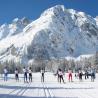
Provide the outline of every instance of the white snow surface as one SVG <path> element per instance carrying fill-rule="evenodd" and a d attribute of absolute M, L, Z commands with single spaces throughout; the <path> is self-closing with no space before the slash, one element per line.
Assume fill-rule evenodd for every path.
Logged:
<path fill-rule="evenodd" d="M 81 55 L 77 57 L 72 57 L 68 56 L 64 58 L 69 61 L 70 60 L 79 61 L 86 58 L 87 59 L 94 56 L 93 54 L 90 54 L 86 55 Z"/>
<path fill-rule="evenodd" d="M 82 82 L 81 83 L 78 79 L 74 78 L 73 77 L 73 82 L 68 82 L 68 74 L 66 73 L 65 72 L 64 79 L 66 82 L 65 84 L 61 83 L 61 84 L 57 82 L 57 77 L 53 75 L 53 73 L 48 72 L 46 73 L 45 74 L 45 82 L 43 83 L 40 82 L 40 77 L 41 79 L 40 75 L 41 77 L 40 73 L 33 73 L 33 82 L 31 83 L 24 83 L 23 80 L 23 75 L 18 75 L 21 77 L 19 81 L 20 82 L 16 82 L 14 78 L 14 75 L 9 75 L 9 80 L 6 82 L 3 81 L 2 77 L 0 77 L 0 98 L 98 98 L 98 75 L 97 73 L 95 82 L 91 82 L 90 77 L 88 80 L 84 80 L 84 77 Z M 73 75 L 74 77 L 74 74 Z"/>

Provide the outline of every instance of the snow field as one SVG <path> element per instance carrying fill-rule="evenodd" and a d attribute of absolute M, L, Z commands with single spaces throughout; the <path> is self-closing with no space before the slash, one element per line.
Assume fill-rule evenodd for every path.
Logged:
<path fill-rule="evenodd" d="M 23 80 L 23 75 L 19 75 L 20 77 L 20 78 L 19 82 L 16 82 L 14 78 L 14 75 L 9 75 L 9 80 L 6 82 L 3 81 L 2 76 L 0 79 L 0 98 L 98 98 L 98 74 L 97 74 L 95 82 L 91 82 L 90 79 L 90 78 L 87 80 L 82 79 L 84 80 L 81 82 L 77 79 L 75 78 L 74 77 L 73 82 L 68 82 L 67 78 L 67 73 L 65 74 L 64 79 L 66 82 L 65 84 L 61 83 L 61 84 L 57 82 L 57 77 L 52 74 L 54 73 L 50 73 L 49 72 L 45 73 L 45 83 L 42 83 L 40 82 L 41 78 L 40 80 L 41 76 L 40 73 L 33 73 L 33 82 L 31 83 L 24 83 Z"/>

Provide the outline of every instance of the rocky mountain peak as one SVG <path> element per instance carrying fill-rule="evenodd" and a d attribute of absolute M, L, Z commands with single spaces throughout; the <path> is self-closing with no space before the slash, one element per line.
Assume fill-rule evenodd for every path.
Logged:
<path fill-rule="evenodd" d="M 15 61 L 18 57 L 18 59 L 20 58 L 21 63 L 27 63 L 32 60 L 37 59 L 37 60 L 41 58 L 46 60 L 52 58 L 64 58 L 67 56 L 77 57 L 83 54 L 94 54 L 98 46 L 97 44 L 98 42 L 98 27 L 94 18 L 87 14 L 83 12 L 79 12 L 72 9 L 65 9 L 64 6 L 60 5 L 58 5 L 44 11 L 38 19 L 30 23 L 28 19 L 27 18 L 19 19 L 17 18 L 13 20 L 13 23 L 8 25 L 6 30 L 5 28 L 4 31 L 0 32 L 3 36 L 0 37 L 5 39 L 0 41 L 0 51 L 1 56 L 0 57 L 0 61 L 4 61 L 8 59 L 9 57 L 14 58 Z M 9 52 L 11 51 L 14 46 L 14 50 L 13 52 Z M 1 27 L 5 27 L 7 26 L 3 26 Z M 12 44 L 13 46 L 11 49 Z"/>

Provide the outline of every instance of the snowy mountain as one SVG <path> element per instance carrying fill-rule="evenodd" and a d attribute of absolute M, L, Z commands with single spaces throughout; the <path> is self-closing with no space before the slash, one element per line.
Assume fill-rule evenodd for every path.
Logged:
<path fill-rule="evenodd" d="M 35 59 L 38 60 L 40 59 L 47 60 L 54 57 L 55 58 L 67 57 L 68 56 L 77 57 L 83 54 L 85 55 L 88 54 L 94 54 L 98 48 L 98 44 L 97 46 L 98 40 L 98 29 L 97 20 L 83 12 L 79 12 L 72 9 L 67 9 L 62 5 L 58 5 L 44 11 L 38 19 L 30 23 L 28 19 L 21 19 L 21 20 L 17 18 L 13 20 L 11 24 L 5 24 L 0 27 L 0 61 L 3 62 L 7 62 L 5 61 L 11 62 L 9 61 L 19 62 L 22 64 L 27 64 Z"/>
<path fill-rule="evenodd" d="M 30 22 L 30 20 L 28 20 L 28 19 L 24 17 L 25 18 L 20 19 L 16 18 L 13 20 L 11 24 L 4 24 L 1 26 L 0 27 L 0 40 L 2 40 L 4 38 L 15 35 L 23 31 L 23 28 L 27 26 Z"/>
<path fill-rule="evenodd" d="M 95 20 L 98 27 L 98 16 L 96 16 Z"/>

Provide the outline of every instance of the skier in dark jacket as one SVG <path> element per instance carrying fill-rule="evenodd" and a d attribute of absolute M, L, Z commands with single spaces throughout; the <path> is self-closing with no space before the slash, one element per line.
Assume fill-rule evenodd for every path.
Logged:
<path fill-rule="evenodd" d="M 60 83 L 60 80 L 59 69 L 58 69 L 56 73 L 58 83 L 59 81 Z"/>
<path fill-rule="evenodd" d="M 24 76 L 24 83 L 27 82 L 28 82 L 27 79 L 27 74 L 28 72 L 26 68 L 24 66 L 23 70 Z"/>
<path fill-rule="evenodd" d="M 61 84 L 61 80 L 64 84 L 65 83 L 64 80 L 63 75 L 64 75 L 61 69 L 58 70 L 59 81 Z"/>
<path fill-rule="evenodd" d="M 83 74 L 81 70 L 79 70 L 79 80 L 82 81 L 82 78 Z"/>
<path fill-rule="evenodd" d="M 29 82 L 32 82 L 32 70 L 30 66 L 29 71 Z"/>
<path fill-rule="evenodd" d="M 91 82 L 94 82 L 95 76 L 95 70 L 93 68 L 91 71 Z"/>
<path fill-rule="evenodd" d="M 44 82 L 44 79 L 45 69 L 42 68 L 40 72 L 41 72 L 41 82 Z"/>
<path fill-rule="evenodd" d="M 17 67 L 15 70 L 15 77 L 16 81 L 19 81 L 19 74 L 18 76 L 19 73 Z"/>
<path fill-rule="evenodd" d="M 85 74 L 85 80 L 86 80 L 88 75 L 88 71 L 86 69 Z"/>

